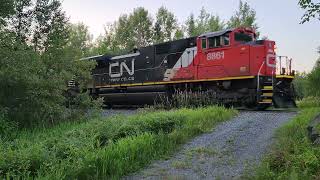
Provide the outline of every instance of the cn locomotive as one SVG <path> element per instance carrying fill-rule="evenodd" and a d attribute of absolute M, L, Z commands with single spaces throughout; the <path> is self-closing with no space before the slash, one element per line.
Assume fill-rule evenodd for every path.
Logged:
<path fill-rule="evenodd" d="M 93 97 L 103 97 L 107 105 L 136 105 L 153 104 L 159 96 L 166 96 L 170 98 L 177 90 L 182 91 L 207 91 L 214 92 L 215 96 L 215 101 L 224 104 L 230 104 L 265 109 L 273 104 L 279 107 L 286 107 L 290 105 L 294 106 L 292 81 L 294 77 L 294 71 L 291 70 L 291 60 L 287 60 L 286 68 L 281 67 L 283 63 L 277 63 L 277 57 L 275 51 L 275 42 L 270 40 L 256 40 L 257 36 L 254 29 L 242 27 L 240 28 L 228 29 L 216 32 L 211 32 L 203 34 L 199 36 L 157 44 L 150 46 L 138 48 L 127 54 L 112 56 L 104 55 L 86 58 L 81 60 L 94 60 L 98 63 L 92 71 L 92 83 L 87 87 Z"/>

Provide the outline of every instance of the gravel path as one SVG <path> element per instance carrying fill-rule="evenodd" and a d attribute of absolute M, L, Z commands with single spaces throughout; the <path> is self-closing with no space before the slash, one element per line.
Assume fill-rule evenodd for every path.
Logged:
<path fill-rule="evenodd" d="M 182 147 L 181 151 L 168 160 L 156 162 L 144 170 L 123 179 L 210 179 L 241 179 L 242 175 L 247 175 L 251 172 L 250 169 L 259 163 L 260 159 L 267 150 L 272 141 L 274 130 L 290 120 L 295 114 L 294 112 L 248 112 L 242 111 L 238 116 L 229 121 L 223 123 L 215 128 L 213 132 L 201 135 Z"/>

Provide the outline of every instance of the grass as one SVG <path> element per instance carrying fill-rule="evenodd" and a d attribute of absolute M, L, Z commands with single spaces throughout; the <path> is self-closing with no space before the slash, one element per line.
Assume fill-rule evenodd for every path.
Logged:
<path fill-rule="evenodd" d="M 136 171 L 149 164 L 154 160 L 164 158 L 173 153 L 179 146 L 187 141 L 191 138 L 204 132 L 210 131 L 218 123 L 229 119 L 236 114 L 235 110 L 228 110 L 222 107 L 206 107 L 208 108 L 184 109 L 156 112 L 143 112 L 129 117 L 123 116 L 116 116 L 112 118 L 104 119 L 96 119 L 91 121 L 80 123 L 65 123 L 49 129 L 40 129 L 31 132 L 29 131 L 20 132 L 16 139 L 9 141 L 0 139 L 0 177 L 10 179 L 110 179 L 117 179 L 123 176 Z"/>
<path fill-rule="evenodd" d="M 218 154 L 218 151 L 212 148 L 206 147 L 196 147 L 198 148 L 191 149 L 189 152 L 192 154 L 203 155 L 214 156 Z"/>
<path fill-rule="evenodd" d="M 320 179 L 320 147 L 312 144 L 308 138 L 307 133 L 307 127 L 309 122 L 320 113 L 319 103 L 310 103 L 310 100 L 303 100 L 302 107 L 300 103 L 300 108 L 303 107 L 303 108 L 295 118 L 287 124 L 277 130 L 276 137 L 277 138 L 269 154 L 265 158 L 259 168 L 257 168 L 256 173 L 251 179 Z"/>

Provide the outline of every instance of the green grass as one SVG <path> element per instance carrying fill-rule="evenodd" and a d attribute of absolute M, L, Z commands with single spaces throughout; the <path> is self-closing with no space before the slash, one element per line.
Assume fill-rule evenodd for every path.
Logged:
<path fill-rule="evenodd" d="M 187 109 L 147 113 L 143 112 L 136 115 L 127 117 L 123 116 L 118 116 L 107 119 L 98 119 L 81 123 L 65 123 L 49 129 L 39 129 L 31 132 L 29 131 L 20 132 L 17 138 L 11 141 L 0 140 L 0 177 L 10 179 L 22 178 L 49 179 L 117 179 L 129 173 L 134 172 L 149 164 L 154 160 L 164 158 L 171 154 L 182 144 L 191 138 L 204 132 L 210 131 L 218 123 L 229 119 L 236 114 L 236 110 L 230 110 L 220 107 L 207 107 L 209 108 Z"/>
<path fill-rule="evenodd" d="M 270 154 L 266 155 L 266 156 L 261 165 L 257 170 L 255 176 L 251 177 L 253 179 L 320 179 L 320 147 L 312 145 L 310 141 L 307 136 L 307 127 L 309 122 L 316 116 L 320 113 L 320 108 L 313 104 L 314 107 L 302 109 L 299 113 L 294 119 L 284 126 L 278 129 L 276 135 L 277 139 L 272 148 Z M 309 105 L 303 107 L 310 107 L 311 105 L 309 102 Z"/>
<path fill-rule="evenodd" d="M 297 102 L 298 107 L 301 108 L 305 108 L 320 107 L 320 97 L 307 97 Z"/>

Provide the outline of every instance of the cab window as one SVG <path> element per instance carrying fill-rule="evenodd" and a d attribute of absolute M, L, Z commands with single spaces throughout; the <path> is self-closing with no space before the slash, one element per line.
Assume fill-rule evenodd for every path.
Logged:
<path fill-rule="evenodd" d="M 201 41 L 202 47 L 202 49 L 206 49 L 207 47 L 206 37 L 205 39 L 204 37 Z"/>
<path fill-rule="evenodd" d="M 222 37 L 223 45 L 225 46 L 229 46 L 230 44 L 230 33 L 226 33 L 228 34 L 224 34 Z"/>
<path fill-rule="evenodd" d="M 227 34 L 225 34 L 221 36 L 208 38 L 208 42 L 209 48 L 216 48 L 224 46 L 229 46 L 230 44 L 230 36 L 228 32 Z"/>
<path fill-rule="evenodd" d="M 252 35 L 244 33 L 245 32 L 236 32 L 235 35 L 235 41 L 240 42 L 248 42 L 253 41 L 253 39 Z"/>

